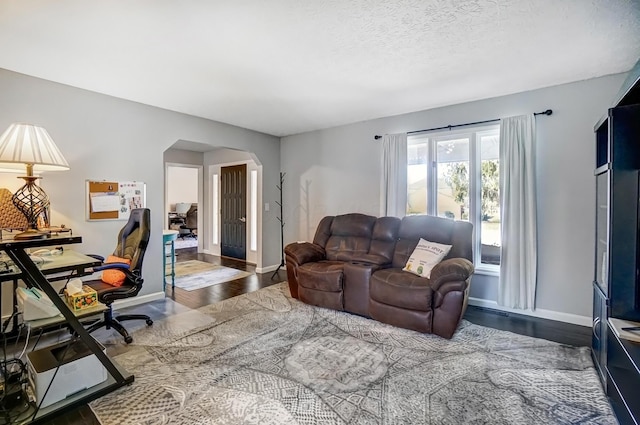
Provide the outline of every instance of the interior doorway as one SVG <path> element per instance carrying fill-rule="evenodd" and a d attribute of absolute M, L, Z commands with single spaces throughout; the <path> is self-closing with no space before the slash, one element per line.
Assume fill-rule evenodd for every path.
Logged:
<path fill-rule="evenodd" d="M 227 257 L 246 260 L 246 244 L 247 214 L 246 207 L 247 167 L 245 163 L 238 165 L 221 167 L 220 182 L 221 218 L 221 255 Z"/>
<path fill-rule="evenodd" d="M 165 174 L 165 207 L 166 211 L 164 228 L 179 231 L 179 237 L 176 243 L 176 248 L 201 247 L 198 235 L 202 233 L 202 219 L 199 214 L 191 214 L 191 222 L 187 224 L 187 215 L 195 206 L 196 211 L 200 211 L 203 197 L 203 169 L 202 165 L 188 164 L 166 163 Z M 194 216 L 196 220 L 195 228 L 193 228 Z"/>
<path fill-rule="evenodd" d="M 202 174 L 199 178 L 198 205 L 198 252 L 217 256 L 228 255 L 233 258 L 242 258 L 242 251 L 245 258 L 241 260 L 256 265 L 256 271 L 262 274 L 262 230 L 263 211 L 262 180 L 262 165 L 255 154 L 251 152 L 223 147 L 218 147 L 190 141 L 180 140 L 164 153 L 165 169 L 169 166 L 202 167 Z M 246 181 L 245 192 L 246 200 L 244 204 L 246 215 L 240 215 L 235 218 L 245 217 L 247 221 L 243 225 L 245 237 L 244 241 L 237 244 L 226 242 L 230 246 L 245 246 L 239 254 L 226 252 L 222 253 L 221 246 L 223 231 L 222 223 L 221 186 L 221 175 L 223 167 L 237 166 L 243 163 L 246 167 L 245 177 Z M 171 182 L 165 180 L 165 196 Z M 169 204 L 167 200 L 167 214 L 169 211 Z"/>

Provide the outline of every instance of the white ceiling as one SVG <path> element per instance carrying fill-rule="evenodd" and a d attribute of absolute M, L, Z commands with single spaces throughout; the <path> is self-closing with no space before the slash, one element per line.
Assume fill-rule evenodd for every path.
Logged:
<path fill-rule="evenodd" d="M 181 1 L 161 0 L 1 0 L 0 5 L 0 67 L 14 71 L 142 103 L 207 118 L 279 136 L 550 86 L 629 70 L 640 57 L 640 0 L 185 0 Z"/>

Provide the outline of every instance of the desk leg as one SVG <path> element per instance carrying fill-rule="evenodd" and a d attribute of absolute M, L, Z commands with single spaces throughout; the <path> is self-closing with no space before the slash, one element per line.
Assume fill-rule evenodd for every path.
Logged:
<path fill-rule="evenodd" d="M 167 262 L 166 258 L 167 258 L 166 250 L 167 246 L 166 241 L 163 240 L 162 256 L 163 278 L 163 292 L 167 291 L 166 290 L 166 268 Z"/>
<path fill-rule="evenodd" d="M 12 279 L 13 284 L 12 287 L 12 314 L 8 320 L 4 321 L 0 321 L 0 331 L 4 333 L 4 337 L 17 335 L 18 330 L 19 326 L 17 290 L 18 286 L 18 279 Z M 12 324 L 12 328 L 10 332 L 5 332 L 6 328 L 8 328 L 10 322 Z M 0 290 L 0 306 L 2 299 Z M 0 289 L 2 289 L 1 286 L 0 284 Z"/>
<path fill-rule="evenodd" d="M 175 246 L 173 238 L 171 241 L 171 271 L 172 289 L 175 289 Z"/>
<path fill-rule="evenodd" d="M 173 290 L 175 287 L 175 248 L 174 239 L 170 239 L 172 240 L 165 241 L 163 245 L 163 291 L 166 290 L 166 277 L 169 275 L 171 276 L 171 280 L 172 288 Z M 166 249 L 168 244 L 170 244 L 170 262 L 171 268 L 169 274 L 166 273 L 167 259 Z"/>
<path fill-rule="evenodd" d="M 23 279 L 28 286 L 40 288 L 50 299 L 53 303 L 65 317 L 66 321 L 73 329 L 79 337 L 96 356 L 104 366 L 117 383 L 122 384 L 133 382 L 133 375 L 126 379 L 107 355 L 102 350 L 96 341 L 87 331 L 59 295 L 44 275 L 33 262 L 27 253 L 22 248 L 14 247 L 6 247 L 5 252 L 23 272 Z"/>
<path fill-rule="evenodd" d="M 17 295 L 18 281 L 17 279 L 13 279 L 13 293 L 12 297 L 13 303 L 13 325 L 11 333 L 16 334 L 18 330 L 19 323 L 18 314 L 18 302 Z"/>

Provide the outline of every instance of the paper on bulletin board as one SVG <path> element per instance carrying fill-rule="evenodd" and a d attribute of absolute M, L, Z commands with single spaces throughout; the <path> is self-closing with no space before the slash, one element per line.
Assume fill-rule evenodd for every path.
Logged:
<path fill-rule="evenodd" d="M 119 200 L 118 219 L 128 219 L 130 214 L 131 210 L 138 208 L 145 208 L 145 184 L 142 182 L 118 182 L 119 192 Z"/>
<path fill-rule="evenodd" d="M 117 192 L 101 192 L 97 193 L 90 193 L 91 211 L 98 212 L 103 212 L 118 211 L 120 208 L 120 198 Z"/>

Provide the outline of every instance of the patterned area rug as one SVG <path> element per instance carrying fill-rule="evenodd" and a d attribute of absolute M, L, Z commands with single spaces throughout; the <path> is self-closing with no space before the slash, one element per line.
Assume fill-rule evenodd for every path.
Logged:
<path fill-rule="evenodd" d="M 190 291 L 230 281 L 251 275 L 251 273 L 231 268 L 213 264 L 197 260 L 190 260 L 181 262 L 175 264 L 175 286 L 185 290 Z"/>
<path fill-rule="evenodd" d="M 188 248 L 197 247 L 198 243 L 198 240 L 194 238 L 177 238 L 174 242 L 174 249 L 181 249 Z"/>
<path fill-rule="evenodd" d="M 401 329 L 349 314 L 310 306 L 291 298 L 285 283 L 274 286 L 208 306 L 187 314 L 202 316 L 190 329 L 171 325 L 182 321 L 172 318 L 135 333 L 134 346 L 114 359 L 135 374 L 135 383 L 92 402 L 91 406 L 103 425 L 148 424 L 548 424 L 617 424 L 598 380 L 587 347 L 573 347 L 475 325 L 464 321 L 452 340 Z"/>

